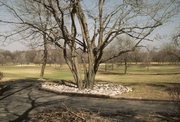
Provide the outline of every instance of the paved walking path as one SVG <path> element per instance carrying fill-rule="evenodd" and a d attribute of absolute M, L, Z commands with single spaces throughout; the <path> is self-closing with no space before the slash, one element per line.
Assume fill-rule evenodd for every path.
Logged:
<path fill-rule="evenodd" d="M 30 121 L 31 116 L 35 113 L 42 110 L 44 108 L 61 105 L 64 104 L 72 108 L 76 108 L 80 109 L 81 108 L 89 110 L 95 112 L 99 112 L 101 116 L 106 116 L 114 118 L 118 118 L 119 121 L 138 121 L 136 122 L 143 121 L 140 116 L 143 116 L 147 118 L 154 116 L 160 118 L 164 121 L 172 121 L 175 117 L 177 121 L 178 116 L 177 112 L 177 108 L 174 104 L 174 103 L 169 102 L 165 102 L 141 101 L 125 100 L 105 99 L 101 98 L 81 97 L 75 97 L 62 95 L 58 95 L 54 93 L 43 91 L 38 89 L 39 82 L 36 80 L 20 80 L 22 81 L 18 81 L 6 83 L 10 86 L 9 90 L 5 91 L 1 97 L 0 95 L 0 122 L 5 122 L 14 121 L 18 122 L 25 121 Z"/>

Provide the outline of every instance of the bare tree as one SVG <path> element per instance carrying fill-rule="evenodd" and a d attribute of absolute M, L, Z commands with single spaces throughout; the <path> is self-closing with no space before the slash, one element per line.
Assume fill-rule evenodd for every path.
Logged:
<path fill-rule="evenodd" d="M 172 43 L 171 44 L 167 50 L 167 53 L 174 56 L 178 59 L 179 62 L 180 60 L 180 33 L 179 32 L 175 34 L 174 34 L 172 39 Z"/>
<path fill-rule="evenodd" d="M 0 20 L 2 22 L 11 24 L 24 25 L 24 31 L 29 32 L 28 34 L 29 36 L 32 29 L 46 35 L 48 41 L 63 49 L 63 54 L 64 58 L 70 69 L 73 75 L 75 81 L 79 89 L 86 88 L 93 88 L 95 81 L 95 76 L 98 70 L 100 63 L 106 62 L 123 54 L 129 52 L 134 51 L 136 47 L 139 47 L 142 41 L 148 40 L 149 41 L 148 37 L 156 28 L 160 26 L 164 23 L 176 13 L 177 7 L 176 0 L 158 1 L 154 1 L 150 2 L 143 0 L 113 0 L 109 1 L 103 0 L 93 1 L 93 9 L 87 6 L 88 2 L 90 4 L 89 0 L 27 0 L 21 1 L 21 5 L 26 3 L 31 4 L 36 8 L 40 6 L 49 12 L 50 17 L 52 23 L 48 23 L 46 31 L 39 26 L 35 23 L 36 17 L 43 16 L 38 14 L 33 10 L 29 10 L 29 15 L 21 14 L 25 11 L 19 10 L 16 5 L 14 8 L 9 5 L 1 0 L 0 4 L 8 9 L 18 20 L 14 21 Z M 125 35 L 129 35 L 134 41 L 134 45 L 132 47 L 124 49 L 120 49 L 119 52 L 104 59 L 102 59 L 103 53 L 105 48 L 112 42 L 116 39 L 120 38 Z M 82 78 L 80 65 L 78 61 L 78 56 L 81 57 L 84 75 L 84 78 Z"/>

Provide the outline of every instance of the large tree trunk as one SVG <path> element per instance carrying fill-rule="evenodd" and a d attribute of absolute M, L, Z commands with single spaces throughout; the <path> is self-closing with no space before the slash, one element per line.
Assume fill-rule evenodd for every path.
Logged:
<path fill-rule="evenodd" d="M 96 74 L 94 70 L 94 66 L 93 65 L 88 67 L 88 69 L 85 73 L 84 71 L 84 79 L 82 80 L 80 71 L 80 67 L 77 61 L 73 63 L 73 65 L 74 69 L 73 67 L 71 71 L 73 75 L 73 76 L 78 88 L 80 89 L 89 88 L 87 89 L 92 89 L 94 85 L 95 81 L 95 76 Z"/>
<path fill-rule="evenodd" d="M 43 57 L 43 61 L 41 69 L 40 78 L 43 78 L 44 76 L 45 69 L 47 61 L 48 52 L 47 51 L 47 43 L 46 36 L 44 33 L 43 37 L 44 43 L 44 50 L 43 55 L 44 53 Z"/>
<path fill-rule="evenodd" d="M 80 70 L 80 66 L 79 63 L 77 59 L 77 57 L 73 57 L 73 59 L 71 63 L 72 65 L 72 67 L 70 67 L 72 73 L 75 81 L 77 83 L 77 87 L 80 89 L 85 89 L 83 88 L 91 89 L 93 88 L 95 81 L 95 77 L 98 67 L 97 65 L 93 65 L 95 64 L 94 60 L 94 56 L 92 52 L 90 53 L 88 53 L 88 66 L 86 66 L 86 62 L 83 62 L 84 78 L 82 81 Z M 90 50 L 91 52 L 91 49 Z"/>
<path fill-rule="evenodd" d="M 93 67 L 94 66 L 89 66 L 89 70 L 88 71 L 85 75 L 86 76 L 84 80 L 85 82 L 85 88 L 92 89 L 94 85 L 95 81 L 95 75 L 96 75 L 94 70 Z"/>

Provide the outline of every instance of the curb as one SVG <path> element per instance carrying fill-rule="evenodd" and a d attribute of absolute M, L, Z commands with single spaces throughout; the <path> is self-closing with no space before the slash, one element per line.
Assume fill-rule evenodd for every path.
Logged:
<path fill-rule="evenodd" d="M 112 96 L 107 95 L 91 94 L 76 93 L 68 92 L 62 92 L 46 88 L 39 87 L 39 89 L 45 91 L 54 93 L 62 95 L 72 96 L 85 97 L 100 98 L 108 99 L 123 100 L 128 100 L 139 101 L 143 101 L 158 102 L 180 102 L 180 100 L 176 100 L 160 99 L 147 99 L 143 98 L 129 97 Z"/>

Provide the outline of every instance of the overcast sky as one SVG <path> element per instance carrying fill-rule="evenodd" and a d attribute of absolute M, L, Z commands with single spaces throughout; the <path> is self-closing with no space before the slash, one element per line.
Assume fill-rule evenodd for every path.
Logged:
<path fill-rule="evenodd" d="M 157 34 L 161 36 L 163 38 L 160 40 L 154 40 L 154 42 L 146 42 L 146 44 L 153 46 L 159 47 L 166 43 L 170 42 L 170 39 L 173 33 L 180 31 L 180 14 L 176 15 L 174 18 L 173 17 L 171 21 L 158 28 L 152 33 L 150 37 L 152 38 L 156 36 Z M 14 41 L 12 38 L 5 43 L 2 42 L 2 38 L 0 38 L 0 49 L 3 49 L 13 51 L 20 50 L 24 50 L 28 49 L 27 45 L 20 43 L 22 42 Z M 2 9 L 0 9 L 0 20 L 7 20 L 12 19 L 12 17 L 6 10 Z M 7 31 L 11 31 L 12 26 L 5 24 L 0 24 L 0 33 L 6 32 Z"/>

